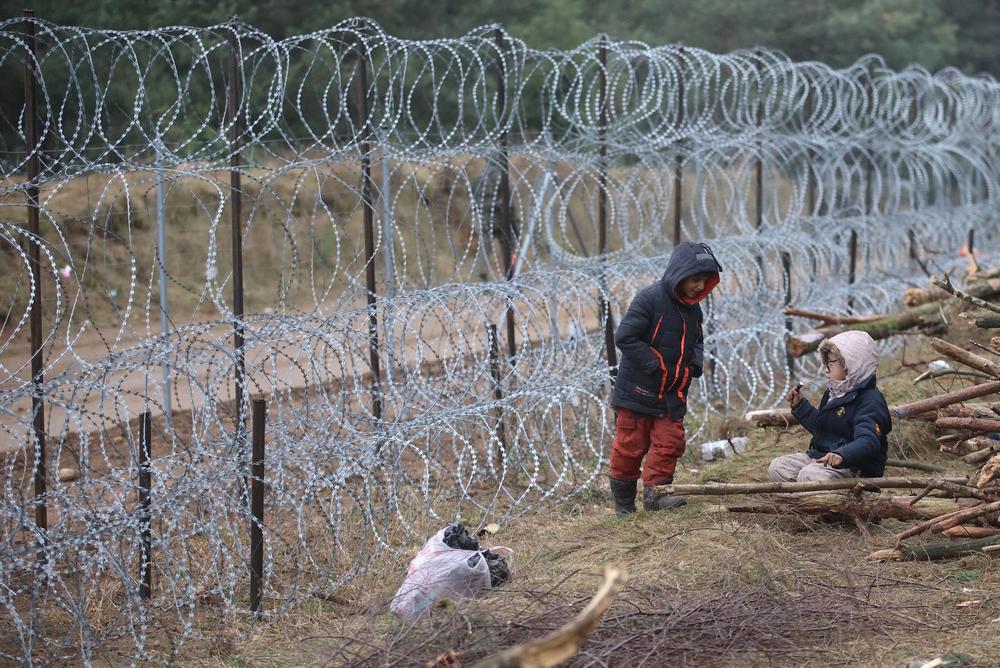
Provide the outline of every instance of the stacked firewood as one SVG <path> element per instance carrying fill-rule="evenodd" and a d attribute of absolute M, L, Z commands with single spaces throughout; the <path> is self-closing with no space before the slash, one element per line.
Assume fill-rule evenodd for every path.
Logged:
<path fill-rule="evenodd" d="M 869 537 L 869 522 L 886 518 L 916 523 L 896 534 L 894 547 L 872 553 L 871 559 L 934 559 L 976 552 L 1000 553 L 1000 336 L 994 336 L 986 347 L 971 341 L 969 347 L 981 349 L 976 353 L 936 337 L 929 340 L 934 351 L 958 365 L 940 364 L 915 380 L 951 375 L 974 379 L 974 385 L 906 404 L 889 406 L 894 420 L 932 422 L 940 450 L 956 457 L 947 468 L 917 461 L 889 460 L 886 465 L 926 471 L 934 475 L 923 477 L 894 477 L 801 483 L 775 483 L 672 485 L 668 491 L 679 494 L 782 494 L 759 503 L 725 506 L 728 512 L 785 513 L 809 514 L 852 521 Z M 942 299 L 959 298 L 977 308 L 965 317 L 981 328 L 1000 326 L 1000 306 L 987 300 L 1000 294 L 1000 271 L 972 273 L 964 290 L 954 287 L 948 278 L 933 279 L 933 288 L 909 291 L 905 298 L 911 306 L 908 314 L 890 316 L 842 317 L 824 316 L 826 323 L 794 345 L 815 350 L 822 339 L 848 329 L 865 329 L 876 339 L 916 326 L 928 326 L 928 308 L 913 316 L 913 312 L 931 305 L 940 316 Z M 789 427 L 797 422 L 788 409 L 749 412 L 745 419 L 759 426 Z M 951 539 L 946 542 L 919 542 L 914 539 L 937 534 Z M 892 495 L 885 490 L 910 489 L 916 494 Z M 790 310 L 791 314 L 802 315 L 802 311 Z"/>

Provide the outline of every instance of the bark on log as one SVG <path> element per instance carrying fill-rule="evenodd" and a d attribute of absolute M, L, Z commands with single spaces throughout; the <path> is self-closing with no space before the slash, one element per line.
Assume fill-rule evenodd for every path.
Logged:
<path fill-rule="evenodd" d="M 934 350 L 972 368 L 987 374 L 996 378 L 1000 378 L 1000 365 L 986 358 L 963 349 L 939 338 L 931 338 L 931 345 Z"/>
<path fill-rule="evenodd" d="M 1000 432 L 1000 419 L 967 418 L 961 417 L 943 417 L 937 419 L 934 424 L 937 429 L 961 429 L 981 433 L 996 432 Z"/>
<path fill-rule="evenodd" d="M 846 520 L 856 518 L 881 518 L 903 520 L 925 520 L 949 514 L 960 509 L 954 499 L 926 498 L 912 505 L 913 497 L 878 494 L 864 495 L 827 493 L 775 498 L 768 503 L 732 505 L 725 507 L 730 512 L 745 512 L 767 514 L 801 514 L 816 515 L 832 519 Z"/>
<path fill-rule="evenodd" d="M 477 662 L 471 668 L 548 668 L 556 666 L 566 661 L 575 655 L 593 631 L 602 616 L 619 595 L 627 579 L 626 574 L 618 568 L 605 565 L 604 580 L 598 592 L 583 610 L 571 621 L 559 629 L 539 639 L 511 647 Z"/>
<path fill-rule="evenodd" d="M 902 545 L 890 550 L 879 550 L 869 555 L 867 559 L 875 561 L 931 560 L 962 556 L 978 552 L 985 552 L 984 548 L 1000 544 L 1000 535 L 971 540 L 923 544 L 910 546 Z"/>
<path fill-rule="evenodd" d="M 1000 544 L 1000 535 L 963 541 L 923 544 L 908 546 L 901 546 L 904 560 L 932 560 L 952 557 L 956 557 L 983 551 L 984 547 Z"/>
<path fill-rule="evenodd" d="M 1000 451 L 1000 441 L 992 441 L 989 446 L 965 456 L 961 459 L 967 463 L 974 464 L 989 459 L 994 454 Z"/>
<path fill-rule="evenodd" d="M 780 493 L 807 492 L 852 489 L 860 485 L 868 489 L 924 488 L 933 480 L 943 480 L 960 484 L 967 483 L 966 477 L 922 478 L 896 477 L 884 477 L 882 478 L 853 478 L 823 481 L 801 482 L 719 483 L 656 486 L 657 492 L 690 496 L 701 495 L 769 494 Z"/>
<path fill-rule="evenodd" d="M 981 397 L 1000 392 L 1000 381 L 992 381 L 981 384 L 903 405 L 890 408 L 890 412 L 897 418 L 906 418 L 930 411 L 935 411 L 945 406 Z"/>

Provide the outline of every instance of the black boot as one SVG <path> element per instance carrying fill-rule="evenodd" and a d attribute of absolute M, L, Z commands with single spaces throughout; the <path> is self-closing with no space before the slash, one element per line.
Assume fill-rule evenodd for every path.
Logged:
<path fill-rule="evenodd" d="M 636 498 L 637 480 L 627 481 L 610 477 L 610 486 L 614 501 L 615 513 L 620 516 L 636 512 L 635 500 Z"/>
<path fill-rule="evenodd" d="M 686 498 L 662 492 L 657 492 L 655 486 L 644 487 L 643 500 L 643 506 L 646 511 L 654 511 L 675 509 L 680 507 L 686 505 Z M 672 478 L 663 481 L 659 484 L 666 485 L 672 484 Z"/>

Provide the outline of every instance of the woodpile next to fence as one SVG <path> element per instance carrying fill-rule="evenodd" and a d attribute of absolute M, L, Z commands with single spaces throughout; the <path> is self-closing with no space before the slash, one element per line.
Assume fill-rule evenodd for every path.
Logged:
<path fill-rule="evenodd" d="M 932 424 L 940 451 L 954 456 L 954 465 L 943 467 L 917 461 L 888 460 L 888 466 L 911 468 L 939 474 L 920 478 L 849 479 L 828 482 L 674 485 L 669 490 L 682 495 L 798 493 L 755 503 L 726 505 L 726 511 L 738 512 L 807 514 L 850 521 L 870 536 L 869 523 L 883 518 L 915 522 L 895 535 L 896 546 L 872 553 L 873 560 L 937 559 L 977 552 L 1000 555 L 1000 345 L 1000 336 L 992 336 L 988 346 L 971 341 L 960 345 L 932 336 L 929 346 L 950 363 L 939 363 L 914 379 L 914 383 L 945 376 L 957 377 L 974 384 L 909 403 L 889 406 L 894 421 L 920 421 Z M 990 301 L 1000 295 L 1000 269 L 982 271 L 976 266 L 962 289 L 955 286 L 948 277 L 931 279 L 931 287 L 909 289 L 903 299 L 906 308 L 895 314 L 880 316 L 832 316 L 790 308 L 785 313 L 821 321 L 817 329 L 789 338 L 789 353 L 796 357 L 817 349 L 821 340 L 852 328 L 866 331 L 878 340 L 916 328 L 927 331 L 942 331 L 947 323 L 945 300 L 960 299 L 977 310 L 961 314 L 963 319 L 980 328 L 1000 327 L 1000 306 Z M 746 419 L 758 426 L 790 427 L 798 423 L 788 409 L 748 412 Z M 949 539 L 940 542 L 914 543 L 911 539 L 929 536 Z M 910 495 L 894 495 L 888 490 L 911 489 Z"/>

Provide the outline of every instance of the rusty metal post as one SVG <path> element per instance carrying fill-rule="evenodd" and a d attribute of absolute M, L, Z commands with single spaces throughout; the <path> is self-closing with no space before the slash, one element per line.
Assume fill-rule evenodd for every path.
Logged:
<path fill-rule="evenodd" d="M 679 139 L 675 158 L 673 183 L 674 193 L 674 199 L 673 242 L 676 247 L 682 241 L 682 197 L 684 160 L 683 145 Z M 684 48 L 680 46 L 679 55 L 682 63 L 678 77 L 678 111 L 676 125 L 676 130 L 681 131 L 684 121 L 685 88 L 683 62 Z"/>
<path fill-rule="evenodd" d="M 265 455 L 264 446 L 266 411 L 266 402 L 262 399 L 252 399 L 252 446 L 250 503 L 251 507 L 250 546 L 250 611 L 258 615 L 262 612 L 263 556 L 264 487 L 264 461 Z"/>
<path fill-rule="evenodd" d="M 815 169 L 813 163 L 815 156 L 815 151 L 810 147 L 807 151 L 806 165 L 807 181 L 806 188 L 807 204 L 810 216 L 814 216 L 818 214 L 816 210 L 816 191 L 817 187 Z M 806 100 L 805 121 L 804 126 L 810 122 L 815 111 L 815 104 L 813 98 L 813 91 L 810 86 Z"/>
<path fill-rule="evenodd" d="M 144 600 L 149 600 L 152 591 L 151 584 L 151 480 L 151 413 L 147 411 L 140 416 L 140 430 L 138 467 L 138 488 L 140 532 L 140 544 L 139 595 Z"/>
<path fill-rule="evenodd" d="M 368 99 L 368 54 L 364 41 L 359 41 L 357 48 L 358 62 L 355 93 L 356 97 L 357 120 L 356 125 L 361 134 L 360 149 L 361 156 L 364 241 L 366 265 L 366 286 L 368 313 L 369 359 L 372 371 L 372 413 L 376 421 L 380 421 L 382 417 L 381 375 L 379 351 L 375 257 L 373 185 L 371 173 L 370 157 L 372 130 L 369 114 Z"/>
<path fill-rule="evenodd" d="M 497 403 L 496 415 L 499 444 L 498 456 L 501 461 L 505 460 L 508 447 L 507 441 L 503 408 L 502 407 L 503 395 L 499 364 L 499 345 L 497 327 L 491 323 L 487 323 L 487 329 L 490 369 L 494 387 L 494 398 Z"/>
<path fill-rule="evenodd" d="M 245 373 L 245 342 L 243 322 L 244 310 L 241 177 L 241 143 L 242 133 L 241 121 L 242 113 L 238 111 L 242 99 L 239 61 L 239 46 L 233 25 L 229 34 L 229 71 L 227 115 L 230 145 L 230 205 L 232 248 L 233 292 L 233 328 L 235 367 L 234 392 L 236 404 L 235 425 L 236 452 L 244 453 L 244 392 L 246 384 Z"/>
<path fill-rule="evenodd" d="M 516 232 L 512 216 L 508 152 L 508 133 L 505 126 L 499 137 L 500 193 L 502 222 L 503 226 L 502 240 L 505 276 L 508 281 L 513 280 L 513 250 L 516 246 Z M 503 51 L 505 44 L 503 31 L 500 26 L 494 29 L 494 38 L 497 54 L 496 84 L 497 88 L 496 107 L 497 124 L 502 128 L 506 123 L 507 106 L 506 101 L 507 75 Z M 515 324 L 512 300 L 507 296 L 506 321 L 509 362 L 513 366 L 515 362 L 516 351 Z"/>
<path fill-rule="evenodd" d="M 26 190 L 28 230 L 33 237 L 27 248 L 34 292 L 30 308 L 30 321 L 33 431 L 35 444 L 34 482 L 35 523 L 39 531 L 37 560 L 41 569 L 47 562 L 45 548 L 47 543 L 46 460 L 43 388 L 42 295 L 40 259 L 39 190 L 38 182 L 40 173 L 39 154 L 41 147 L 36 99 L 36 34 L 33 11 L 27 9 L 24 13 L 27 25 L 24 80 L 25 116 L 24 121 L 27 157 L 27 185 Z"/>
<path fill-rule="evenodd" d="M 781 257 L 783 272 L 785 279 L 785 289 L 784 304 L 787 309 L 790 306 L 792 301 L 792 286 L 791 257 L 790 253 L 782 250 Z M 786 344 L 786 362 L 790 381 L 795 371 L 795 358 L 788 352 Z M 793 325 L 792 318 L 786 316 L 785 320 L 786 340 L 792 335 Z"/>
<path fill-rule="evenodd" d="M 605 255 L 607 248 L 608 202 L 607 191 L 608 167 L 606 134 L 608 121 L 607 58 L 607 37 L 602 35 L 599 50 L 599 83 L 600 87 L 599 114 L 599 165 L 598 256 L 601 269 L 600 276 L 601 296 L 599 301 L 600 315 L 604 320 L 606 351 L 610 375 L 613 382 L 617 372 L 617 353 L 614 337 L 615 324 L 610 302 L 607 298 L 608 291 L 605 273 Z"/>

